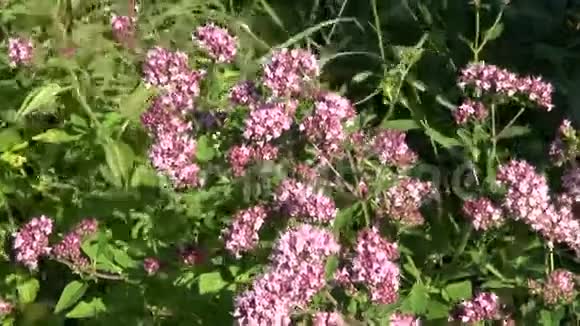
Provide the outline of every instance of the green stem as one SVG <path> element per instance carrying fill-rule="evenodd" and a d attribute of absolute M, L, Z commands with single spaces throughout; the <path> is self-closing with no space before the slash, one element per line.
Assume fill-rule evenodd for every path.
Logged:
<path fill-rule="evenodd" d="M 550 273 L 554 271 L 555 270 L 554 257 L 554 250 L 553 245 L 550 241 L 548 244 L 549 256 L 549 268 Z"/>
<path fill-rule="evenodd" d="M 503 6 L 502 8 L 498 14 L 494 23 L 490 29 L 488 30 L 492 30 L 495 29 L 500 22 L 503 16 L 504 8 Z M 482 42 L 477 49 L 477 53 L 478 53 L 483 50 L 483 49 L 489 40 L 488 37 L 484 37 L 483 41 Z"/>
<path fill-rule="evenodd" d="M 496 125 L 496 108 L 495 103 L 491 103 L 491 109 L 492 137 L 492 157 L 496 159 L 497 153 L 497 144 Z"/>
<path fill-rule="evenodd" d="M 338 14 L 336 18 L 340 18 L 342 15 L 348 2 L 348 0 L 344 0 L 342 4 Z M 337 25 L 338 24 L 334 24 L 331 29 L 329 33 L 328 38 L 329 42 L 331 40 Z"/>
<path fill-rule="evenodd" d="M 479 61 L 479 53 L 480 49 L 481 49 L 479 45 L 480 33 L 480 9 L 479 0 L 475 0 L 475 36 L 473 49 L 474 55 L 474 60 L 475 62 Z"/>
<path fill-rule="evenodd" d="M 525 107 L 522 107 L 519 111 L 509 123 L 498 133 L 496 138 L 500 138 L 503 134 L 503 133 L 507 131 L 507 129 L 511 127 L 516 121 L 523 113 L 525 111 Z M 496 140 L 497 142 L 497 139 Z"/>
<path fill-rule="evenodd" d="M 386 57 L 384 48 L 383 43 L 383 39 L 380 20 L 378 13 L 376 0 L 371 0 L 371 6 L 373 11 L 374 21 L 376 31 L 379 45 L 379 49 L 383 62 L 386 62 Z"/>

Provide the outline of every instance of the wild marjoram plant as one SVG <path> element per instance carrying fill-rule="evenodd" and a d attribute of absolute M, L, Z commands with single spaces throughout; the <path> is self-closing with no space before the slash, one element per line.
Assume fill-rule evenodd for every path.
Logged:
<path fill-rule="evenodd" d="M 6 147 L 0 138 L 1 180 L 20 180 L 23 191 L 0 188 L 0 204 L 6 211 L 10 261 L 2 269 L 4 280 L 0 312 L 5 326 L 23 320 L 64 324 L 66 318 L 102 323 L 278 325 L 441 325 L 450 324 L 489 325 L 495 321 L 507 326 L 541 321 L 543 325 L 556 325 L 576 313 L 576 277 L 573 264 L 580 254 L 580 167 L 580 132 L 566 119 L 549 150 L 555 166 L 564 167 L 560 192 L 530 163 L 522 159 L 507 159 L 498 152 L 499 141 L 523 127 L 514 125 L 526 108 L 534 107 L 547 112 L 554 109 L 552 84 L 539 77 L 523 76 L 478 60 L 502 17 L 504 6 L 491 29 L 481 38 L 479 16 L 482 4 L 475 0 L 476 36 L 471 45 L 475 60 L 460 70 L 457 84 L 466 99 L 451 114 L 457 126 L 457 139 L 452 139 L 453 147 L 462 147 L 478 182 L 467 199 L 443 191 L 439 180 L 418 177 L 430 167 L 407 141 L 406 132 L 366 125 L 365 116 L 347 97 L 323 87 L 318 57 L 311 50 L 300 48 L 273 48 L 256 73 L 240 74 L 236 65 L 240 55 L 240 40 L 221 24 L 212 21 L 193 29 L 191 53 L 161 45 L 149 47 L 140 66 L 140 122 L 92 111 L 90 106 L 108 105 L 107 99 L 89 99 L 79 91 L 81 83 L 99 83 L 101 79 L 72 72 L 70 89 L 71 97 L 53 98 L 69 109 L 71 100 L 82 107 L 90 122 L 76 114 L 61 114 L 67 122 L 37 134 L 28 131 L 19 137 L 6 131 L 17 123 L 2 117 L 0 135 L 19 138 Z M 44 178 L 22 168 L 25 162 L 37 160 L 42 168 L 42 142 L 55 151 L 68 146 L 78 151 L 76 156 L 66 151 L 66 169 L 74 165 L 81 181 L 73 180 L 56 166 L 48 169 L 57 187 L 31 181 Z M 48 45 L 13 35 L 7 43 L 8 69 L 32 71 L 44 77 L 48 73 L 35 66 L 35 52 Z M 112 16 L 109 33 L 118 48 L 127 49 L 125 60 L 136 60 L 139 20 L 132 16 Z M 38 191 L 50 198 L 43 214 L 15 218 L 12 209 L 27 192 Z M 80 214 L 88 203 L 109 190 L 112 198 L 108 205 L 128 205 L 126 216 L 113 210 L 100 216 Z M 522 109 L 506 124 L 500 125 L 498 110 L 518 105 Z M 146 198 L 143 188 L 153 188 L 155 203 L 134 203 L 131 198 Z M 85 175 L 80 161 L 87 157 L 101 165 L 90 165 L 98 174 Z M 46 307 L 40 320 L 33 320 L 31 307 Z M 50 85 L 61 81 L 53 70 Z M 148 180 L 144 177 L 151 167 L 156 173 Z M 20 214 L 39 211 L 21 208 Z M 116 297 L 125 302 L 108 303 Z M 155 215 L 163 220 L 154 224 Z"/>

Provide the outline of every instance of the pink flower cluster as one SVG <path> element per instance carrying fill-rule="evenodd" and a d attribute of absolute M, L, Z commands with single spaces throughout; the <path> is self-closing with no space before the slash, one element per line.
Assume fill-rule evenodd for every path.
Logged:
<path fill-rule="evenodd" d="M 135 30 L 135 25 L 136 21 L 135 17 L 125 16 L 120 16 L 113 14 L 111 18 L 111 25 L 113 36 L 118 42 L 126 42 L 133 37 Z"/>
<path fill-rule="evenodd" d="M 313 315 L 312 321 L 312 326 L 346 326 L 346 324 L 342 317 L 341 313 L 335 312 L 318 312 Z"/>
<path fill-rule="evenodd" d="M 270 259 L 271 263 L 267 271 L 253 282 L 252 287 L 236 297 L 234 316 L 238 325 L 290 325 L 290 313 L 295 308 L 307 305 L 315 294 L 325 286 L 325 262 L 327 258 L 340 250 L 340 246 L 329 231 L 307 224 L 303 224 L 289 229 L 280 236 L 275 245 Z"/>
<path fill-rule="evenodd" d="M 149 131 L 154 140 L 149 152 L 150 161 L 157 170 L 168 176 L 176 188 L 185 188 L 199 185 L 199 167 L 192 161 L 196 153 L 196 142 L 191 135 L 192 131 L 191 123 L 187 121 L 185 113 L 193 107 L 194 98 L 199 95 L 199 84 L 205 72 L 189 70 L 187 54 L 180 52 L 171 52 L 165 49 L 157 47 L 148 52 L 146 61 L 144 65 L 144 77 L 147 84 L 162 88 L 162 93 L 154 102 L 147 112 L 142 115 L 142 122 Z"/>
<path fill-rule="evenodd" d="M 408 147 L 406 140 L 406 134 L 402 132 L 394 130 L 385 130 L 380 132 L 374 137 L 373 143 L 373 148 L 381 163 L 396 167 L 405 168 L 416 163 L 418 158 L 416 153 Z"/>
<path fill-rule="evenodd" d="M 455 120 L 458 125 L 463 125 L 469 122 L 469 121 L 480 122 L 484 121 L 488 115 L 488 111 L 482 102 L 467 99 L 458 107 L 453 111 L 453 115 Z"/>
<path fill-rule="evenodd" d="M 42 216 L 33 218 L 18 231 L 14 235 L 13 248 L 16 254 L 16 261 L 24 265 L 32 270 L 37 270 L 39 258 L 45 255 L 49 255 L 51 251 L 49 244 L 49 236 L 53 230 L 53 220 L 43 215 Z"/>
<path fill-rule="evenodd" d="M 27 65 L 31 63 L 33 56 L 33 44 L 31 40 L 19 37 L 8 38 L 8 54 L 11 67 L 15 67 L 19 65 Z"/>
<path fill-rule="evenodd" d="M 156 274 L 160 267 L 160 264 L 158 259 L 153 257 L 148 257 L 144 259 L 143 263 L 143 267 L 146 273 L 150 276 Z"/>
<path fill-rule="evenodd" d="M 268 214 L 267 210 L 264 206 L 259 205 L 240 211 L 235 215 L 233 222 L 228 229 L 224 230 L 223 234 L 226 249 L 238 258 L 241 257 L 241 253 L 246 252 L 256 247 L 259 240 L 259 236 L 258 232 L 266 219 Z"/>
<path fill-rule="evenodd" d="M 489 199 L 484 197 L 479 197 L 481 198 L 465 201 L 463 207 L 463 212 L 466 217 L 470 219 L 473 225 L 476 230 L 487 230 L 499 226 L 504 223 L 503 211 L 499 208 Z"/>
<path fill-rule="evenodd" d="M 544 108 L 549 111 L 554 107 L 552 100 L 553 86 L 548 82 L 543 81 L 541 77 L 520 76 L 505 69 L 500 68 L 494 65 L 490 65 L 482 63 L 472 63 L 463 69 L 459 78 L 458 84 L 463 89 L 469 86 L 473 86 L 477 92 L 492 92 L 511 97 L 514 96 L 520 96 Z"/>
<path fill-rule="evenodd" d="M 2 317 L 11 314 L 14 308 L 14 305 L 11 303 L 0 298 L 0 317 Z"/>
<path fill-rule="evenodd" d="M 172 52 L 166 49 L 159 47 L 155 47 L 147 52 L 146 59 L 143 66 L 144 82 L 150 86 L 157 86 L 163 91 L 161 95 L 162 103 L 166 105 L 172 105 L 175 109 L 183 111 L 192 109 L 194 105 L 194 98 L 198 96 L 200 92 L 200 83 L 205 74 L 205 70 L 197 71 L 189 68 L 187 54 L 180 51 Z"/>
<path fill-rule="evenodd" d="M 573 301 L 576 294 L 575 289 L 574 275 L 569 271 L 562 269 L 556 269 L 548 275 L 545 281 L 541 285 L 539 282 L 532 280 L 528 281 L 528 286 L 533 294 L 540 295 L 546 304 L 552 305 L 561 304 L 559 303 L 568 304 Z"/>
<path fill-rule="evenodd" d="M 237 52 L 237 39 L 229 34 L 229 32 L 225 29 L 217 26 L 213 23 L 209 23 L 198 27 L 192 36 L 193 41 L 199 45 L 212 59 L 219 63 L 228 63 L 233 60 Z"/>
<path fill-rule="evenodd" d="M 390 316 L 390 321 L 389 325 L 392 326 L 419 326 L 420 324 L 420 319 L 419 319 L 413 315 L 409 314 L 397 313 L 395 313 Z"/>
<path fill-rule="evenodd" d="M 407 225 L 419 225 L 423 224 L 424 220 L 420 210 L 423 203 L 432 195 L 434 190 L 430 182 L 423 182 L 417 179 L 407 177 L 403 177 L 397 184 L 388 189 L 385 193 L 384 212 L 388 217 Z"/>
<path fill-rule="evenodd" d="M 313 114 L 305 118 L 300 126 L 300 130 L 304 132 L 308 140 L 317 146 L 326 156 L 330 156 L 340 151 L 340 146 L 346 138 L 345 132 L 343 129 L 343 123 L 350 121 L 355 117 L 356 113 L 352 104 L 349 100 L 337 94 L 328 92 L 320 95 L 316 102 Z"/>
<path fill-rule="evenodd" d="M 350 265 L 338 270 L 335 276 L 338 282 L 347 287 L 353 283 L 360 283 L 365 285 L 370 293 L 371 299 L 380 304 L 390 304 L 397 301 L 400 281 L 400 271 L 399 267 L 395 262 L 399 257 L 397 245 L 389 242 L 382 237 L 377 229 L 375 227 L 359 231 L 354 256 Z"/>
<path fill-rule="evenodd" d="M 181 263 L 187 266 L 194 266 L 202 262 L 203 258 L 202 253 L 196 245 L 192 244 L 189 245 L 184 247 L 180 249 L 178 253 L 180 258 Z"/>
<path fill-rule="evenodd" d="M 251 111 L 245 122 L 244 136 L 247 140 L 255 143 L 261 146 L 266 143 L 279 138 L 283 132 L 289 130 L 293 122 L 293 116 L 298 105 L 298 102 L 294 100 L 287 100 L 289 101 L 263 103 L 259 105 L 259 107 Z"/>
<path fill-rule="evenodd" d="M 305 86 L 313 82 L 319 75 L 320 71 L 316 57 L 307 50 L 299 49 L 294 49 L 290 50 L 286 49 L 276 50 L 272 55 L 270 61 L 265 64 L 263 68 L 263 84 L 272 91 L 273 95 L 278 97 L 295 96 L 300 95 L 304 90 Z"/>
<path fill-rule="evenodd" d="M 75 226 L 72 231 L 65 235 L 65 236 L 58 244 L 53 247 L 52 254 L 56 259 L 66 261 L 76 267 L 83 267 L 89 264 L 87 258 L 83 256 L 81 249 L 82 241 L 88 236 L 95 233 L 98 227 L 98 223 L 96 219 L 85 219 Z"/>
<path fill-rule="evenodd" d="M 450 319 L 460 321 L 463 323 L 470 323 L 468 324 L 484 321 L 497 320 L 501 318 L 501 306 L 499 298 L 495 293 L 487 292 L 481 292 L 471 299 L 463 302 L 458 306 L 454 314 Z"/>
<path fill-rule="evenodd" d="M 275 160 L 278 155 L 278 148 L 268 143 L 261 145 L 237 145 L 231 148 L 228 154 L 228 161 L 232 169 L 234 176 L 238 177 L 244 175 L 248 166 L 253 162 L 260 161 L 266 161 Z"/>
<path fill-rule="evenodd" d="M 247 106 L 254 110 L 260 99 L 260 95 L 259 91 L 254 82 L 250 81 L 244 81 L 237 84 L 230 90 L 229 97 L 230 102 L 236 105 Z"/>
<path fill-rule="evenodd" d="M 564 119 L 559 128 L 558 133 L 554 141 L 550 145 L 550 149 L 549 154 L 555 165 L 560 166 L 569 161 L 574 161 L 576 157 L 580 155 L 580 134 L 577 134 L 570 120 Z"/>
<path fill-rule="evenodd" d="M 566 193 L 570 196 L 576 201 L 580 202 L 580 167 L 573 167 L 568 169 L 562 178 L 562 182 L 563 186 L 566 191 Z"/>
<path fill-rule="evenodd" d="M 282 211 L 292 217 L 305 218 L 310 221 L 321 223 L 332 223 L 337 213 L 337 209 L 333 200 L 321 193 L 316 193 L 313 188 L 305 184 L 294 179 L 285 179 L 279 186 L 274 197 L 276 204 Z"/>
<path fill-rule="evenodd" d="M 561 195 L 553 203 L 549 195 L 549 189 L 546 178 L 538 174 L 533 166 L 524 161 L 513 160 L 499 167 L 497 175 L 498 182 L 507 187 L 507 193 L 504 202 L 504 208 L 517 220 L 521 220 L 527 224 L 534 230 L 538 232 L 551 242 L 557 242 L 566 244 L 576 251 L 580 253 L 580 222 L 572 215 L 572 198 L 566 195 Z"/>

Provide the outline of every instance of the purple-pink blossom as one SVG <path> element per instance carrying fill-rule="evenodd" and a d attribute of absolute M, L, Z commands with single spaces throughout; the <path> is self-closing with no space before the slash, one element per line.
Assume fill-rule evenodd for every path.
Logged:
<path fill-rule="evenodd" d="M 250 111 L 249 115 L 245 122 L 245 129 L 243 135 L 247 140 L 259 145 L 269 142 L 278 138 L 286 131 L 290 129 L 293 122 L 293 116 L 298 104 L 296 101 L 290 100 L 289 101 L 268 103 L 264 103 L 254 110 Z"/>
<path fill-rule="evenodd" d="M 148 257 L 144 259 L 143 263 L 143 267 L 146 273 L 150 276 L 156 274 L 160 267 L 160 264 L 158 259 L 154 257 Z"/>
<path fill-rule="evenodd" d="M 377 228 L 373 227 L 359 232 L 355 249 L 355 253 L 350 266 L 342 269 L 337 275 L 339 283 L 347 285 L 353 282 L 365 285 L 373 301 L 382 304 L 390 304 L 396 302 L 399 296 L 400 276 L 400 271 L 399 266 L 394 262 L 399 258 L 399 254 L 397 245 L 382 238 Z"/>
<path fill-rule="evenodd" d="M 482 102 L 467 99 L 458 107 L 453 111 L 453 115 L 455 120 L 458 125 L 463 125 L 471 121 L 476 122 L 481 122 L 485 120 L 488 115 L 488 111 Z"/>
<path fill-rule="evenodd" d="M 575 287 L 574 274 L 567 270 L 561 269 L 556 269 L 548 275 L 543 285 L 536 289 L 537 293 L 541 295 L 545 303 L 551 305 L 555 305 L 560 303 L 564 304 L 568 304 L 572 302 L 576 294 Z"/>
<path fill-rule="evenodd" d="M 238 258 L 241 257 L 242 253 L 249 251 L 257 246 L 259 240 L 259 236 L 258 232 L 263 224 L 267 216 L 267 210 L 263 205 L 259 205 L 239 211 L 235 215 L 232 223 L 228 228 L 223 231 L 223 237 L 225 241 L 225 248 L 231 253 Z"/>
<path fill-rule="evenodd" d="M 250 81 L 242 81 L 233 86 L 229 94 L 229 98 L 230 102 L 236 105 L 247 106 L 251 108 L 255 108 L 258 103 L 260 99 L 260 94 L 254 82 Z"/>
<path fill-rule="evenodd" d="M 392 326 L 418 326 L 420 325 L 420 321 L 418 318 L 411 314 L 407 314 L 396 312 L 391 315 L 389 325 Z"/>
<path fill-rule="evenodd" d="M 409 147 L 406 141 L 406 135 L 404 132 L 393 130 L 383 130 L 376 135 L 373 142 L 373 149 L 376 155 L 378 155 L 380 162 L 387 165 L 403 168 L 405 168 L 415 164 L 418 158 L 417 154 L 411 149 Z"/>
<path fill-rule="evenodd" d="M 136 19 L 137 18 L 128 16 L 120 16 L 113 14 L 111 18 L 111 26 L 113 35 L 115 39 L 119 42 L 125 42 L 134 36 Z"/>
<path fill-rule="evenodd" d="M 500 226 L 504 221 L 503 211 L 495 205 L 491 200 L 485 197 L 481 197 L 479 198 L 465 201 L 463 207 L 463 214 L 469 219 L 470 219 L 473 225 L 476 230 L 488 230 L 488 229 Z"/>
<path fill-rule="evenodd" d="M 228 63 L 233 60 L 237 52 L 237 39 L 233 36 L 229 34 L 228 30 L 217 26 L 213 23 L 209 23 L 198 27 L 192 36 L 193 41 L 209 55 L 214 60 L 219 63 Z"/>
<path fill-rule="evenodd" d="M 31 270 L 37 270 L 39 259 L 43 256 L 49 255 L 51 251 L 49 244 L 49 237 L 53 230 L 53 220 L 47 216 L 41 215 L 42 216 L 33 218 L 27 223 L 17 232 L 14 235 L 13 248 L 16 254 L 16 261 L 23 264 Z"/>
<path fill-rule="evenodd" d="M 313 315 L 312 320 L 312 326 L 347 326 L 342 316 L 339 312 L 333 311 L 335 312 L 318 312 Z"/>
<path fill-rule="evenodd" d="M 303 49 L 285 49 L 275 50 L 270 59 L 271 60 L 264 65 L 263 70 L 262 82 L 274 95 L 279 97 L 294 96 L 302 94 L 308 86 L 314 82 L 320 73 L 318 63 L 316 57 L 308 51 Z"/>
<path fill-rule="evenodd" d="M 562 177 L 562 183 L 565 190 L 567 194 L 575 199 L 575 201 L 580 201 L 580 167 L 570 167 Z"/>
<path fill-rule="evenodd" d="M 28 65 L 32 62 L 33 56 L 33 51 L 34 47 L 32 41 L 28 39 L 20 37 L 13 37 L 8 39 L 8 54 L 11 67 L 15 67 L 21 65 Z"/>
<path fill-rule="evenodd" d="M 196 152 L 196 141 L 190 136 L 186 134 L 168 133 L 159 136 L 150 148 L 149 155 L 151 162 L 156 169 L 170 178 L 175 187 L 180 188 L 194 187 L 200 184 L 198 176 L 199 170 L 198 165 L 193 162 Z"/>
<path fill-rule="evenodd" d="M 502 68 L 496 66 L 483 63 L 472 63 L 463 69 L 459 78 L 458 83 L 461 88 L 474 87 L 477 93 L 485 92 L 490 93 L 496 93 L 510 97 L 515 96 L 532 102 L 549 111 L 554 107 L 552 100 L 553 87 L 551 83 L 544 81 L 541 77 L 521 76 Z"/>
<path fill-rule="evenodd" d="M 52 254 L 55 258 L 69 263 L 76 267 L 83 267 L 88 265 L 89 263 L 88 259 L 83 254 L 81 248 L 82 243 L 85 238 L 97 232 L 98 226 L 97 219 L 89 218 L 83 220 L 73 228 L 70 232 L 66 234 L 60 242 L 53 247 Z"/>
<path fill-rule="evenodd" d="M 434 190 L 431 183 L 408 177 L 404 177 L 387 190 L 384 195 L 385 196 L 383 204 L 383 213 L 391 219 L 398 221 L 403 224 L 410 225 L 418 225 L 423 224 L 424 219 L 420 209 L 423 203 L 433 194 Z"/>
<path fill-rule="evenodd" d="M 299 181 L 292 179 L 285 179 L 278 187 L 274 197 L 274 201 L 281 211 L 287 214 L 291 217 L 303 218 L 321 223 L 331 223 L 336 216 L 337 210 L 334 201 L 329 197 L 320 192 L 316 192 L 312 187 Z"/>
<path fill-rule="evenodd" d="M 4 300 L 5 299 L 0 298 L 0 317 L 2 317 L 11 314 L 14 308 L 14 305 L 8 301 Z"/>
<path fill-rule="evenodd" d="M 315 294 L 325 286 L 325 262 L 328 257 L 339 252 L 340 247 L 330 231 L 306 224 L 288 228 L 277 240 L 270 258 L 270 265 L 267 271 L 256 279 L 250 288 L 236 297 L 235 302 L 234 317 L 238 325 L 290 325 L 290 314 L 293 308 L 307 305 Z"/>
<path fill-rule="evenodd" d="M 482 292 L 477 294 L 473 299 L 464 301 L 458 305 L 453 315 L 450 319 L 453 320 L 457 320 L 463 323 L 470 323 L 468 324 L 485 321 L 497 320 L 501 318 L 501 305 L 499 297 L 495 293 L 489 292 Z"/>
<path fill-rule="evenodd" d="M 337 94 L 329 92 L 325 92 L 320 95 L 315 103 L 314 112 L 303 120 L 299 128 L 303 131 L 310 142 L 317 146 L 320 151 L 328 157 L 340 151 L 341 146 L 346 137 L 343 124 L 349 122 L 355 117 L 356 113 L 352 104 L 349 100 Z"/>

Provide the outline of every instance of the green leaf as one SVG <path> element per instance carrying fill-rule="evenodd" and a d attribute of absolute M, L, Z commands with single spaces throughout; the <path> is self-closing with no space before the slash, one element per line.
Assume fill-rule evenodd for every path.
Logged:
<path fill-rule="evenodd" d="M 156 187 L 158 184 L 158 176 L 156 172 L 147 166 L 143 165 L 138 165 L 135 169 L 131 178 L 131 187 L 135 188 L 142 187 Z"/>
<path fill-rule="evenodd" d="M 130 94 L 124 97 L 119 104 L 119 112 L 125 117 L 133 121 L 139 121 L 140 116 L 143 112 L 148 107 L 151 100 L 157 93 L 156 89 L 152 87 L 148 88 L 145 85 L 141 84 Z"/>
<path fill-rule="evenodd" d="M 17 285 L 17 290 L 20 303 L 24 304 L 28 304 L 34 302 L 37 296 L 40 286 L 38 279 L 31 278 Z"/>
<path fill-rule="evenodd" d="M 422 283 L 416 282 L 413 286 L 410 292 L 407 297 L 403 302 L 401 308 L 405 312 L 410 312 L 416 314 L 424 314 L 427 310 L 428 305 L 429 301 L 429 295 L 428 290 Z"/>
<path fill-rule="evenodd" d="M 101 298 L 94 298 L 89 302 L 83 301 L 78 303 L 71 311 L 66 314 L 66 318 L 88 318 L 93 317 L 100 313 L 104 312 L 107 310 Z"/>
<path fill-rule="evenodd" d="M 40 142 L 56 144 L 63 143 L 71 142 L 80 139 L 83 135 L 70 135 L 65 131 L 61 129 L 50 129 L 45 132 L 34 136 L 32 139 L 33 140 Z"/>
<path fill-rule="evenodd" d="M 340 209 L 335 220 L 333 225 L 334 233 L 338 235 L 340 234 L 341 229 L 349 225 L 349 223 L 353 221 L 356 216 L 355 214 L 360 207 L 360 203 L 356 203 L 351 206 L 347 208 Z"/>
<path fill-rule="evenodd" d="M 227 282 L 225 282 L 219 272 L 211 272 L 207 273 L 199 275 L 199 293 L 203 295 L 204 294 L 213 293 L 218 292 L 227 286 Z"/>
<path fill-rule="evenodd" d="M 427 307 L 427 311 L 426 316 L 428 320 L 431 320 L 445 318 L 449 316 L 449 312 L 451 308 L 447 305 L 443 303 L 438 300 L 430 300 Z"/>
<path fill-rule="evenodd" d="M 512 126 L 508 128 L 503 130 L 498 136 L 497 134 L 497 139 L 505 139 L 518 137 L 526 135 L 530 133 L 531 131 L 530 127 L 524 126 Z"/>
<path fill-rule="evenodd" d="M 13 128 L 7 128 L 0 130 L 0 152 L 2 152 L 10 150 L 13 146 L 22 142 L 22 139 L 17 129 Z"/>
<path fill-rule="evenodd" d="M 485 39 L 487 39 L 489 41 L 497 39 L 502 33 L 504 29 L 504 27 L 503 23 L 499 23 L 493 26 L 485 32 Z"/>
<path fill-rule="evenodd" d="M 426 122 L 422 122 L 425 132 L 432 140 L 438 143 L 445 148 L 449 148 L 457 146 L 461 146 L 461 142 L 453 138 L 448 137 L 442 134 L 438 131 L 428 126 Z"/>
<path fill-rule="evenodd" d="M 115 141 L 109 140 L 104 146 L 105 156 L 107 164 L 111 172 L 113 177 L 123 181 L 128 182 L 131 169 L 132 169 L 135 157 L 135 155 L 130 147 L 126 143 L 119 141 Z"/>
<path fill-rule="evenodd" d="M 402 119 L 400 120 L 392 120 L 384 121 L 380 124 L 382 128 L 399 130 L 401 131 L 405 131 L 415 129 L 419 129 L 420 125 L 415 121 L 410 119 Z"/>
<path fill-rule="evenodd" d="M 351 22 L 356 24 L 360 27 L 355 19 L 351 18 L 337 18 L 321 22 L 316 25 L 306 29 L 296 34 L 283 43 L 276 46 L 272 48 L 272 51 L 277 49 L 288 48 L 315 33 L 326 27 L 335 25 L 341 23 L 347 22 Z"/>
<path fill-rule="evenodd" d="M 124 268 L 131 268 L 136 267 L 137 263 L 134 259 L 129 256 L 125 250 L 118 249 L 114 249 L 114 261 L 120 266 Z"/>
<path fill-rule="evenodd" d="M 63 290 L 58 301 L 54 310 L 54 313 L 57 314 L 62 311 L 70 307 L 79 301 L 85 293 L 88 287 L 89 286 L 85 283 L 77 281 L 73 281 L 66 285 L 66 286 Z"/>
<path fill-rule="evenodd" d="M 455 302 L 464 299 L 472 297 L 472 286 L 470 281 L 464 281 L 462 282 L 453 283 L 448 285 L 444 288 L 444 293 L 447 297 L 449 301 Z"/>
<path fill-rule="evenodd" d="M 325 269 L 325 276 L 327 280 L 331 280 L 334 279 L 334 274 L 337 269 L 339 265 L 339 260 L 337 256 L 333 255 L 328 258 L 326 262 Z"/>
<path fill-rule="evenodd" d="M 201 162 L 205 162 L 209 161 L 215 156 L 215 152 L 207 136 L 203 135 L 198 139 L 197 144 L 197 148 L 196 157 L 197 161 Z"/>
<path fill-rule="evenodd" d="M 40 87 L 30 92 L 22 104 L 16 115 L 16 119 L 20 119 L 29 114 L 34 112 L 41 111 L 47 111 L 47 107 L 49 109 L 55 104 L 58 94 L 71 88 L 64 88 L 60 87 L 59 84 L 51 83 Z"/>

